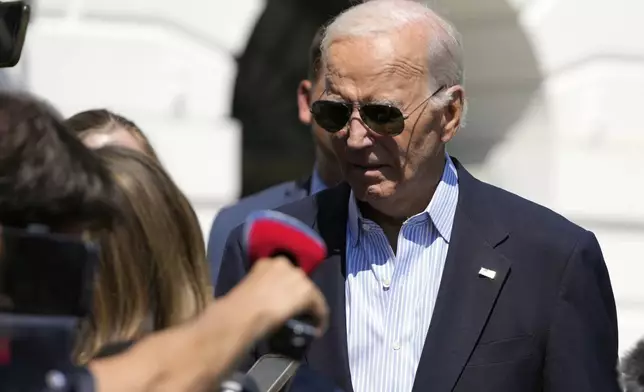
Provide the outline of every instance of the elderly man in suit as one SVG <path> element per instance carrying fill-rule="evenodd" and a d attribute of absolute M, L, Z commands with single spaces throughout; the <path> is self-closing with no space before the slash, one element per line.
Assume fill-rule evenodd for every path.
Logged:
<path fill-rule="evenodd" d="M 418 2 L 406 0 L 369 0 L 346 11 L 328 26 L 321 45 L 325 88 L 324 95 L 311 104 L 314 119 L 332 135 L 332 143 L 347 182 L 280 209 L 316 229 L 328 244 L 329 256 L 312 275 L 332 308 L 329 332 L 311 345 L 305 359 L 310 367 L 332 378 L 343 390 L 359 392 L 543 392 L 617 392 L 617 327 L 614 297 L 602 253 L 594 235 L 553 212 L 510 193 L 477 180 L 456 159 L 446 154 L 446 144 L 455 136 L 463 119 L 464 103 L 462 48 L 457 31 L 446 21 Z M 216 295 L 224 294 L 242 278 L 249 266 L 241 247 L 241 228 L 236 228 L 227 243 Z M 261 342 L 253 351 L 249 361 L 266 351 Z"/>
<path fill-rule="evenodd" d="M 304 198 L 327 188 L 338 184 L 342 180 L 342 175 L 330 143 L 330 135 L 312 120 L 311 107 L 311 101 L 321 96 L 324 90 L 324 85 L 320 70 L 320 45 L 323 34 L 322 26 L 317 32 L 311 44 L 309 52 L 309 70 L 308 79 L 301 81 L 297 90 L 297 102 L 300 121 L 305 124 L 309 124 L 314 138 L 316 159 L 315 168 L 310 176 L 294 181 L 278 184 L 259 193 L 246 197 L 235 204 L 224 208 L 218 213 L 213 222 L 210 233 L 208 244 L 208 258 L 214 283 L 217 277 L 225 244 L 231 230 L 243 222 L 247 215 L 254 211 L 265 209 L 272 209 Z"/>

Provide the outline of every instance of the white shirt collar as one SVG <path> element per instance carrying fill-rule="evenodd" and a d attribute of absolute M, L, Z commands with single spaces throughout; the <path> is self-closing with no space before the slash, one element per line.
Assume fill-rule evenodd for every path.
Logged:
<path fill-rule="evenodd" d="M 446 153 L 445 165 L 443 173 L 440 181 L 433 196 L 425 210 L 410 219 L 424 215 L 428 216 L 438 231 L 442 238 L 449 243 L 451 235 L 455 213 L 458 201 L 458 177 L 456 168 L 448 154 Z M 351 242 L 354 246 L 357 244 L 360 234 L 360 223 L 365 220 L 359 211 L 353 191 L 351 191 L 348 209 L 348 217 Z"/>

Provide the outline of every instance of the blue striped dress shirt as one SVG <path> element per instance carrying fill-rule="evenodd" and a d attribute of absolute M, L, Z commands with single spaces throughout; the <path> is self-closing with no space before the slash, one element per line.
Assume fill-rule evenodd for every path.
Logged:
<path fill-rule="evenodd" d="M 372 221 L 362 218 L 352 192 L 349 201 L 346 259 L 347 277 L 345 286 L 348 353 L 352 384 L 355 392 L 404 392 L 411 391 L 433 312 L 446 259 L 459 192 L 456 168 L 447 154 L 446 163 L 441 180 L 427 208 L 422 212 L 405 221 L 398 236 L 397 254 L 394 253 L 382 229 Z"/>

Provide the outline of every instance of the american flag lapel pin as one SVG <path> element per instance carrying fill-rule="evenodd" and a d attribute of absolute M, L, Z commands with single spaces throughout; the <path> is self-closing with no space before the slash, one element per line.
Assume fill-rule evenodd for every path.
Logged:
<path fill-rule="evenodd" d="M 482 276 L 492 280 L 495 279 L 497 273 L 495 272 L 497 271 L 492 270 L 482 267 L 479 271 L 479 276 Z"/>

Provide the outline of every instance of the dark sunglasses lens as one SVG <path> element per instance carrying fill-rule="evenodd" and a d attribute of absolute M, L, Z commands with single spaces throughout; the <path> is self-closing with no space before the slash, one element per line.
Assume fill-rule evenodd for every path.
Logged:
<path fill-rule="evenodd" d="M 348 105 L 339 102 L 325 101 L 317 101 L 312 104 L 311 111 L 315 121 L 317 122 L 319 126 L 330 132 L 336 132 L 345 127 L 348 122 L 351 115 L 351 109 Z"/>
<path fill-rule="evenodd" d="M 380 105 L 370 105 L 364 105 L 361 109 L 361 115 L 366 125 L 373 131 L 379 134 L 386 135 L 398 135 L 404 130 L 404 117 L 400 110 L 392 106 Z"/>

